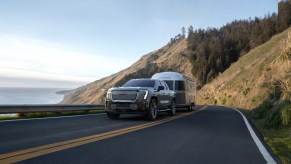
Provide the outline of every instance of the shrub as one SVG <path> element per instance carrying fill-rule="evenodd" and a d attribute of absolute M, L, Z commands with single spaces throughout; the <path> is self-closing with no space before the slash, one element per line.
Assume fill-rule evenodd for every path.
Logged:
<path fill-rule="evenodd" d="M 291 104 L 286 104 L 282 107 L 281 114 L 282 125 L 289 126 L 287 125 L 291 125 Z"/>
<path fill-rule="evenodd" d="M 254 110 L 253 109 L 253 114 L 254 118 L 259 119 L 264 118 L 267 114 L 269 109 L 270 110 L 273 106 L 274 105 L 270 102 L 269 101 L 265 102 Z"/>
<path fill-rule="evenodd" d="M 270 128 L 276 128 L 280 126 L 282 122 L 281 117 L 280 113 L 281 115 L 281 113 L 279 109 L 277 109 L 271 112 L 267 115 L 265 123 L 265 127 Z"/>

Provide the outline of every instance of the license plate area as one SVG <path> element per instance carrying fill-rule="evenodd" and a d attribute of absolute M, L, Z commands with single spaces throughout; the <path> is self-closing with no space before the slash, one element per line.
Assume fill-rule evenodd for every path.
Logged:
<path fill-rule="evenodd" d="M 116 103 L 116 107 L 125 107 L 123 108 L 128 107 L 129 109 L 130 105 L 129 103 Z"/>

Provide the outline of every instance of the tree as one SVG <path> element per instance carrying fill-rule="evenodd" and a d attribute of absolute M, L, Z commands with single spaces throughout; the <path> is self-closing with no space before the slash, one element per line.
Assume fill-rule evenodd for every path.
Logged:
<path fill-rule="evenodd" d="M 185 37 L 185 29 L 186 28 L 182 27 L 181 31 L 181 35 L 184 39 Z"/>
<path fill-rule="evenodd" d="M 279 2 L 278 7 L 278 23 L 277 30 L 280 32 L 284 30 L 290 26 L 291 24 L 291 0 L 283 0 Z"/>

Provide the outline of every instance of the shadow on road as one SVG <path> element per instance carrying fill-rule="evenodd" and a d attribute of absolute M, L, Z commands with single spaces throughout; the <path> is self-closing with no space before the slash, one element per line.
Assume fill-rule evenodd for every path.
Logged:
<path fill-rule="evenodd" d="M 137 114 L 122 114 L 119 119 L 116 120 L 123 121 L 142 121 L 144 120 L 145 122 L 148 121 L 143 115 Z M 158 114 L 157 119 L 158 120 L 159 120 L 171 117 L 167 112 L 162 112 Z M 189 111 L 185 108 L 181 108 L 176 111 L 176 115 L 178 115 L 182 113 L 186 113 Z"/>

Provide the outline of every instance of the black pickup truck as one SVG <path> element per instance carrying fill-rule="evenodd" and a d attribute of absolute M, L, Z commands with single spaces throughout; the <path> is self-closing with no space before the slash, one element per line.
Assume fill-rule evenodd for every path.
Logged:
<path fill-rule="evenodd" d="M 164 81 L 155 79 L 132 79 L 127 82 L 121 87 L 116 88 L 112 88 L 107 91 L 106 100 L 106 109 L 108 117 L 112 119 L 116 119 L 119 118 L 120 114 L 141 114 L 145 116 L 150 120 L 156 119 L 158 112 L 167 112 L 171 115 L 175 115 L 176 111 L 176 107 L 175 92 L 169 89 L 168 85 Z"/>

